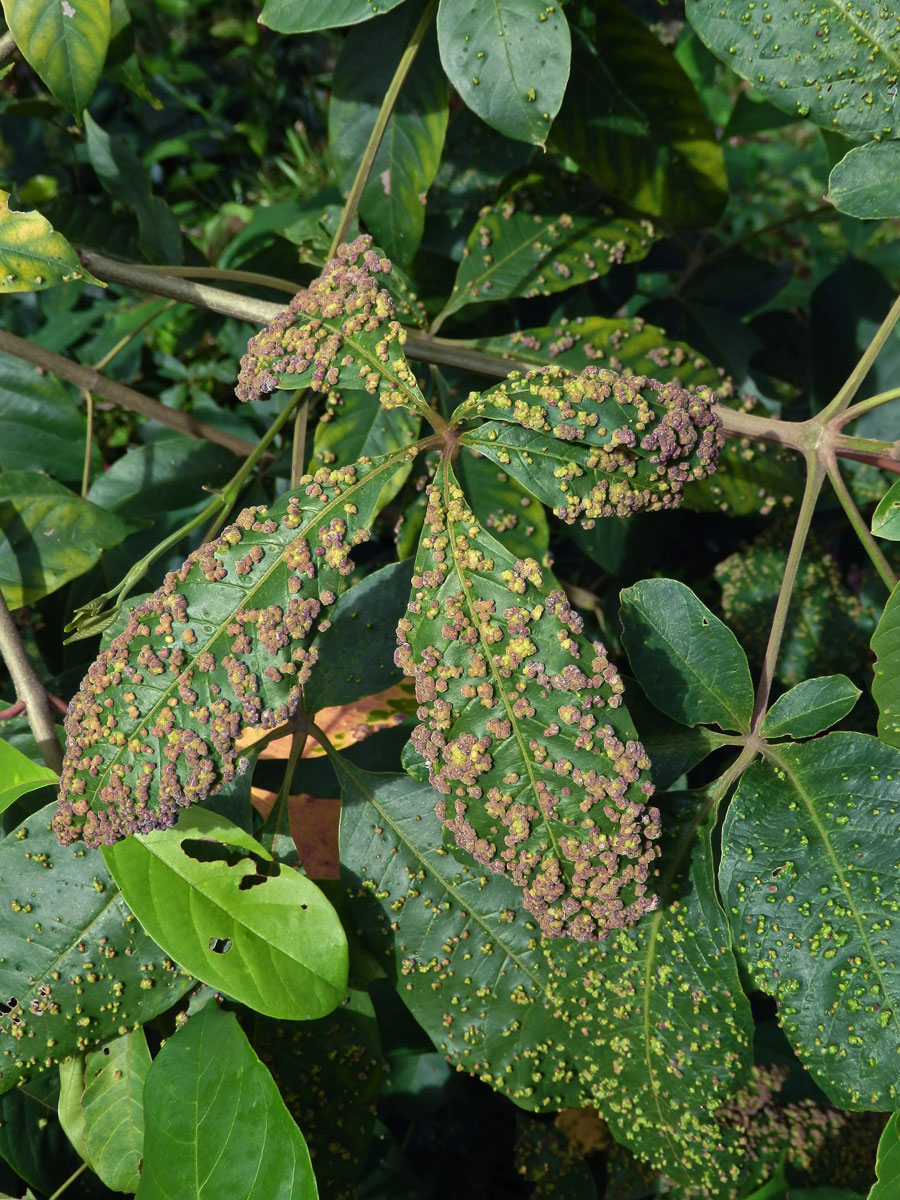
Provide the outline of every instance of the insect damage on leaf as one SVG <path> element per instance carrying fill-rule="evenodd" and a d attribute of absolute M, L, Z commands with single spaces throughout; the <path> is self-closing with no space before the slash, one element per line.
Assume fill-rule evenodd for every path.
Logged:
<path fill-rule="evenodd" d="M 603 646 L 582 637 L 582 621 L 559 588 L 548 586 L 535 559 L 516 559 L 477 524 L 447 463 L 443 481 L 428 488 L 429 503 L 406 616 L 399 621 L 396 664 L 415 679 L 419 722 L 411 743 L 426 765 L 429 782 L 443 794 L 436 811 L 461 847 L 494 872 L 503 873 L 524 890 L 524 905 L 547 935 L 591 940 L 633 923 L 657 906 L 646 885 L 659 831 L 659 812 L 643 803 L 653 793 L 647 756 L 622 705 L 623 685 Z"/>
<path fill-rule="evenodd" d="M 664 383 L 641 375 L 626 376 L 591 364 L 577 376 L 554 364 L 522 375 L 513 371 L 505 382 L 481 395 L 470 398 L 454 414 L 458 420 L 482 415 L 495 420 L 463 435 L 461 440 L 509 470 L 569 525 L 577 520 L 589 530 L 597 518 L 679 507 L 685 483 L 712 475 L 724 442 L 715 393 L 705 385 L 690 391 L 673 382 Z"/>
<path fill-rule="evenodd" d="M 167 573 L 162 587 L 132 610 L 126 627 L 95 660 L 71 704 L 66 720 L 67 745 L 54 830 L 63 845 L 82 838 L 89 846 L 108 845 L 131 833 L 167 828 L 175 822 L 179 809 L 204 799 L 229 781 L 242 769 L 236 739 L 246 725 L 269 730 L 288 720 L 300 704 L 303 686 L 318 655 L 310 641 L 328 626 L 327 611 L 340 594 L 353 567 L 350 549 L 369 538 L 367 525 L 389 466 L 362 461 L 355 468 L 323 469 L 301 478 L 299 488 L 271 509 L 247 508 L 218 538 L 194 551 L 177 571 Z"/>
<path fill-rule="evenodd" d="M 247 352 L 242 359 L 235 395 L 242 401 L 256 400 L 278 388 L 305 386 L 322 393 L 339 386 L 363 389 L 378 396 L 385 408 L 423 401 L 414 377 L 402 351 L 407 335 L 394 316 L 394 304 L 386 290 L 379 287 L 377 276 L 391 272 L 391 262 L 372 249 L 372 237 L 363 234 L 350 244 L 342 244 L 317 279 L 295 296 L 288 308 L 278 315 L 269 326 L 249 341 Z"/>

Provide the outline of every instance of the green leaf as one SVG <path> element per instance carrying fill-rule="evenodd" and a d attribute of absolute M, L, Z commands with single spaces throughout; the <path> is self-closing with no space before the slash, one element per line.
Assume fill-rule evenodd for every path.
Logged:
<path fill-rule="evenodd" d="M 440 1052 L 459 1068 L 475 1073 L 496 1089 L 511 1096 L 520 1107 L 538 1111 L 578 1105 L 582 1096 L 566 1031 L 548 1006 L 549 973 L 533 921 L 518 911 L 518 892 L 505 877 L 456 860 L 441 846 L 441 826 L 434 812 L 435 790 L 406 776 L 363 772 L 342 758 L 333 762 L 342 784 L 341 857 L 348 906 L 367 948 L 377 956 L 403 1000 Z"/>
<path fill-rule="evenodd" d="M 686 15 L 698 34 L 714 53 L 777 107 L 798 117 L 808 117 L 822 127 L 858 140 L 873 137 L 889 138 L 895 131 L 900 105 L 891 83 L 897 72 L 897 47 L 900 36 L 900 19 L 893 10 L 847 8 L 834 1 L 800 0 L 790 7 L 750 9 L 739 0 L 687 0 Z"/>
<path fill-rule="evenodd" d="M 885 1126 L 879 1143 L 875 1168 L 877 1179 L 868 1195 L 867 1200 L 893 1200 L 900 1183 L 900 1114 L 894 1112 Z"/>
<path fill-rule="evenodd" d="M 550 936 L 594 937 L 633 922 L 656 903 L 646 892 L 646 880 L 655 852 L 658 812 L 643 804 L 653 789 L 645 774 L 650 765 L 622 701 L 623 686 L 602 645 L 582 637 L 582 621 L 559 586 L 531 558 L 517 559 L 478 525 L 446 460 L 428 491 L 429 505 L 415 566 L 408 615 L 399 622 L 396 663 L 415 679 L 420 721 L 410 744 L 421 758 L 413 770 L 442 793 L 436 809 L 458 844 L 487 869 L 508 875 L 524 892 L 523 905 Z"/>
<path fill-rule="evenodd" d="M 130 528 L 117 517 L 84 500 L 56 481 L 36 471 L 7 471 L 0 475 L 0 587 L 10 609 L 32 603 L 86 572 L 97 562 L 102 551 L 122 543 Z"/>
<path fill-rule="evenodd" d="M 733 633 L 682 583 L 669 579 L 646 579 L 622 591 L 620 615 L 623 628 L 623 642 L 635 675 L 652 703 L 669 716 L 687 726 L 713 722 L 728 730 L 749 732 L 754 693 L 746 657 Z"/>
<path fill-rule="evenodd" d="M 693 394 L 673 384 L 662 384 L 642 376 L 623 377 L 605 368 L 588 367 L 576 378 L 555 365 L 521 375 L 514 371 L 506 381 L 460 404 L 452 419 L 459 421 L 478 416 L 498 418 L 462 435 L 460 442 L 495 462 L 569 525 L 577 520 L 590 529 L 597 518 L 678 507 L 684 484 L 714 471 L 722 438 L 720 421 L 714 410 L 715 395 L 704 388 Z"/>
<path fill-rule="evenodd" d="M 65 842 L 84 837 L 89 845 L 108 844 L 132 832 L 171 826 L 183 806 L 205 799 L 240 771 L 236 740 L 243 727 L 275 728 L 295 712 L 318 653 L 309 644 L 327 621 L 327 611 L 345 589 L 353 548 L 366 540 L 377 498 L 397 461 L 390 457 L 300 479 L 298 488 L 273 505 L 247 508 L 215 540 L 195 550 L 177 572 L 169 572 L 162 587 L 131 610 L 124 632 L 115 638 L 94 663 L 71 704 L 67 724 L 69 740 L 61 778 L 60 808 L 54 827 Z M 94 714 L 99 697 L 106 711 L 102 725 Z"/>
<path fill-rule="evenodd" d="M 168 1040 L 151 1065 L 144 1093 L 145 1128 L 144 1157 L 136 1200 L 172 1200 L 176 1197 L 189 1197 L 193 1200 L 220 1200 L 229 1195 L 244 1200 L 264 1200 L 292 1196 L 312 1200 L 319 1196 L 307 1148 L 301 1133 L 287 1111 L 269 1072 L 260 1062 L 232 1014 L 222 1012 L 210 1002 Z"/>
<path fill-rule="evenodd" d="M 548 948 L 552 996 L 561 1015 L 577 1033 L 578 1065 L 592 1103 L 599 1107 L 616 1139 L 676 1181 L 721 1197 L 747 1157 L 745 1146 L 728 1126 L 724 1109 L 736 1089 L 746 1081 L 752 1062 L 752 1017 L 740 983 L 727 920 L 717 901 L 712 840 L 717 808 L 708 795 L 699 792 L 668 795 L 657 882 L 661 906 L 633 929 L 616 931 L 608 941 L 580 947 L 553 942 Z"/>
<path fill-rule="evenodd" d="M 4 739 L 0 738 L 0 812 L 4 811 L 21 796 L 49 784 L 56 783 L 58 777 L 55 771 L 33 762 Z"/>
<path fill-rule="evenodd" d="M 900 217 L 900 199 L 897 194 L 900 181 L 900 144 L 896 141 L 875 141 L 853 148 L 830 171 L 826 198 L 839 211 L 860 219 L 887 219 Z"/>
<path fill-rule="evenodd" d="M 110 37 L 110 0 L 80 0 L 77 6 L 52 0 L 1 0 L 7 24 L 19 50 L 57 99 L 78 119 L 93 94 L 105 60 Z"/>
<path fill-rule="evenodd" d="M 871 528 L 875 535 L 891 541 L 900 541 L 900 479 L 898 479 L 883 497 L 877 506 L 872 518 Z"/>
<path fill-rule="evenodd" d="M 510 138 L 543 146 L 562 102 L 569 76 L 571 45 L 569 28 L 561 8 L 535 0 L 495 0 L 490 4 L 474 4 L 469 0 L 441 0 L 436 20 L 442 66 L 463 102 L 488 124 Z"/>
<path fill-rule="evenodd" d="M 403 265 L 409 265 L 421 241 L 424 225 L 426 196 L 440 164 L 448 117 L 448 88 L 438 55 L 433 27 L 424 39 L 405 80 L 379 146 L 358 210 L 367 228 L 391 258 Z M 334 71 L 328 113 L 329 141 L 342 189 L 349 192 L 380 108 L 401 57 L 422 14 L 423 4 L 412 2 L 372 24 L 355 28 L 345 41 Z"/>
<path fill-rule="evenodd" d="M 633 718 L 641 741 L 651 760 L 651 777 L 658 791 L 665 791 L 683 775 L 723 744 L 722 735 L 703 726 L 691 728 L 670 719 L 651 705 L 634 682 L 625 678 L 629 699 L 629 710 Z"/>
<path fill-rule="evenodd" d="M 468 237 L 451 294 L 434 326 L 469 304 L 500 301 L 510 297 L 548 295 L 597 279 L 618 265 L 644 259 L 656 237 L 652 224 L 617 216 L 594 195 L 580 200 L 549 186 L 542 178 L 532 176 L 525 185 L 508 194 L 493 205 L 484 207 Z"/>
<path fill-rule="evenodd" d="M 0 1157 L 25 1181 L 42 1192 L 55 1191 L 66 1179 L 77 1165 L 77 1159 L 56 1116 L 60 1084 L 55 1072 L 47 1072 L 4 1093 L 0 1098 Z"/>
<path fill-rule="evenodd" d="M 62 235 L 55 231 L 48 220 L 36 211 L 22 212 L 9 210 L 9 193 L 0 189 L 0 293 L 32 292 L 74 281 L 87 281 L 102 287 L 107 286 L 83 268 L 75 250 Z"/>
<path fill-rule="evenodd" d="M 692 84 L 667 46 L 618 0 L 598 0 L 592 7 L 595 17 L 595 54 L 581 48 L 574 55 L 571 83 L 551 139 L 604 189 L 636 210 L 677 224 L 693 227 L 715 223 L 729 195 L 723 153 Z"/>
<path fill-rule="evenodd" d="M 138 157 L 134 155 L 123 139 L 109 135 L 86 111 L 84 118 L 87 151 L 92 165 L 103 188 L 112 198 L 121 202 L 134 211 L 138 221 L 140 247 L 150 262 L 163 264 L 180 263 L 182 258 L 181 235 L 177 220 L 164 200 L 153 195 L 149 173 Z"/>
<path fill-rule="evenodd" d="M 81 482 L 87 433 L 85 418 L 70 393 L 57 378 L 5 353 L 0 353 L 0 467 L 4 472 L 20 470 L 45 471 L 61 482 Z M 101 465 L 99 453 L 94 455 L 98 470 Z"/>
<path fill-rule="evenodd" d="M 67 1057 L 92 1048 L 171 1007 L 192 982 L 142 930 L 124 902 L 100 855 L 84 853 L 84 847 L 61 848 L 51 829 L 52 805 L 29 817 L 0 842 L 0 909 L 5 915 L 0 964 L 0 998 L 8 1011 L 0 1015 L 0 1092 Z"/>
<path fill-rule="evenodd" d="M 811 737 L 835 724 L 851 711 L 862 692 L 845 676 L 840 674 L 803 681 L 778 698 L 765 715 L 760 731 L 764 738 L 790 737 L 797 739 Z"/>
<path fill-rule="evenodd" d="M 139 1182 L 144 1130 L 143 1089 L 152 1062 L 143 1029 L 138 1029 L 113 1040 L 100 1050 L 69 1059 L 60 1064 L 59 1119 L 67 1136 L 82 1158 L 108 1187 L 116 1191 L 135 1192 Z"/>
<path fill-rule="evenodd" d="M 893 965 L 899 951 L 895 917 L 900 900 L 895 869 L 900 753 L 866 734 L 837 732 L 801 745 L 769 746 L 766 761 L 752 765 L 744 775 L 723 826 L 720 888 L 754 986 L 776 997 L 781 1027 L 821 1088 L 839 1108 L 884 1110 L 894 1108 L 897 1095 L 896 1061 L 900 1050 L 900 987 Z"/>
<path fill-rule="evenodd" d="M 534 557 L 543 564 L 549 551 L 550 530 L 545 508 L 524 487 L 493 462 L 475 452 L 459 455 L 453 466 L 460 484 L 468 498 L 477 520 L 517 558 Z"/>
<path fill-rule="evenodd" d="M 876 657 L 872 687 L 872 696 L 879 709 L 878 724 L 878 735 L 881 740 L 900 750 L 900 585 L 893 590 L 871 640 L 871 648 Z"/>
<path fill-rule="evenodd" d="M 326 0 L 265 0 L 259 19 L 260 23 L 275 31 L 283 33 L 301 33 L 329 29 L 336 29 L 342 26 L 357 24 L 383 14 L 402 4 L 404 0 Z"/>
<path fill-rule="evenodd" d="M 703 480 L 685 492 L 684 506 L 692 511 L 723 513 L 735 516 L 761 515 L 766 516 L 778 509 L 789 510 L 798 503 L 803 490 L 804 470 L 802 462 L 794 451 L 768 443 L 741 439 L 728 439 L 719 456 L 717 471 L 713 477 Z"/>
<path fill-rule="evenodd" d="M 319 278 L 296 295 L 287 309 L 259 334 L 251 338 L 241 364 L 236 395 L 243 401 L 258 399 L 278 387 L 289 389 L 308 387 L 319 393 L 336 389 L 361 389 L 378 398 L 386 409 L 404 406 L 425 413 L 427 405 L 402 350 L 406 335 L 394 317 L 394 304 L 386 290 L 378 286 L 377 276 L 390 272 L 390 262 L 372 249 L 372 238 L 363 234 L 352 243 L 342 244 Z"/>
<path fill-rule="evenodd" d="M 182 815 L 176 827 L 129 838 L 103 851 L 108 866 L 142 926 L 171 956 L 202 981 L 262 1013 L 291 1020 L 318 1018 L 333 1010 L 345 994 L 347 978 L 347 942 L 336 912 L 317 886 L 305 876 L 281 864 L 273 869 L 271 855 L 254 839 L 227 819 L 200 808 Z M 233 846 L 248 853 L 242 855 L 227 848 Z"/>
<path fill-rule="evenodd" d="M 413 565 L 411 559 L 383 567 L 356 584 L 339 599 L 331 619 L 331 627 L 317 641 L 332 666 L 329 671 L 314 671 L 304 689 L 303 706 L 308 713 L 352 703 L 364 697 L 378 694 L 399 682 L 404 677 L 392 660 L 396 644 L 396 623 L 405 611 Z"/>

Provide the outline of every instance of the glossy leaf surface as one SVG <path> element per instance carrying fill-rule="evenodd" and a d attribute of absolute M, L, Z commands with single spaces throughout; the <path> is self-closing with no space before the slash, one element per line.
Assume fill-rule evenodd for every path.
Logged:
<path fill-rule="evenodd" d="M 896 868 L 896 840 L 900 823 L 900 752 L 865 734 L 834 733 L 806 744 L 771 747 L 766 762 L 753 764 L 742 778 L 723 827 L 720 887 L 737 941 L 755 985 L 778 999 L 781 1027 L 821 1088 L 838 1106 L 854 1109 L 892 1109 L 898 1096 L 895 1066 L 900 1046 L 900 988 L 893 965 L 898 952 L 894 918 L 900 899 Z"/>
<path fill-rule="evenodd" d="M 891 1200 L 900 1185 L 900 1115 L 894 1113 L 888 1121 L 883 1131 L 879 1144 L 876 1165 L 877 1180 L 869 1193 L 867 1200 Z"/>
<path fill-rule="evenodd" d="M 272 860 L 271 855 L 239 827 L 209 811 L 196 809 L 183 815 L 176 827 L 129 838 L 103 852 L 126 900 L 146 931 L 175 959 L 204 982 L 266 1015 L 296 1020 L 322 1017 L 343 999 L 347 977 L 347 945 L 338 916 L 319 888 L 304 875 Z"/>
<path fill-rule="evenodd" d="M 494 0 L 489 4 L 472 4 L 470 0 L 442 0 L 438 10 L 437 28 L 441 59 L 448 77 L 466 105 L 491 126 L 511 138 L 542 146 L 547 141 L 551 123 L 559 111 L 568 80 L 571 51 L 570 31 L 562 9 L 539 0 Z"/>
<path fill-rule="evenodd" d="M 753 688 L 746 656 L 731 631 L 684 585 L 675 580 L 647 579 L 622 592 L 620 615 L 623 627 L 623 640 L 633 672 L 655 707 L 686 726 L 713 722 L 726 730 L 749 731 L 753 702 Z"/>
<path fill-rule="evenodd" d="M 878 738 L 900 750 L 900 585 L 891 594 L 871 641 L 871 647 L 876 656 L 872 695 L 879 709 L 878 726 Z"/>
<path fill-rule="evenodd" d="M 131 832 L 171 826 L 181 807 L 204 798 L 234 777 L 239 768 L 236 738 L 245 725 L 268 730 L 284 722 L 299 707 L 303 686 L 318 657 L 309 646 L 353 568 L 351 551 L 368 537 L 368 525 L 386 476 L 396 465 L 390 458 L 302 478 L 297 489 L 271 508 L 248 508 L 215 540 L 194 551 L 178 572 L 170 572 L 161 588 L 131 610 L 125 629 L 97 658 L 70 706 L 59 810 L 54 827 L 65 841 L 83 837 L 90 845 L 109 844 Z"/>
<path fill-rule="evenodd" d="M 846 676 L 836 675 L 803 681 L 779 697 L 765 715 L 760 732 L 766 738 L 788 737 L 797 738 L 808 738 L 830 727 L 849 713 L 860 695 L 860 691 Z"/>
<path fill-rule="evenodd" d="M 403 0 L 330 0 L 265 0 L 259 19 L 260 23 L 275 31 L 285 33 L 303 33 L 361 23 L 383 14 L 402 4 Z"/>
<path fill-rule="evenodd" d="M 0 739 L 0 812 L 4 811 L 21 796 L 39 788 L 55 783 L 58 778 L 56 771 L 34 762 L 5 740 Z"/>
<path fill-rule="evenodd" d="M 872 142 L 852 148 L 832 169 L 829 178 L 827 198 L 839 211 L 860 219 L 897 218 L 900 214 L 900 200 L 898 196 L 898 183 L 900 179 L 900 143 L 893 140 Z"/>
<path fill-rule="evenodd" d="M 50 828 L 52 805 L 21 822 L 0 844 L 0 908 L 6 915 L 0 937 L 0 996 L 7 1011 L 0 1018 L 0 1092 L 67 1057 L 95 1047 L 126 1028 L 149 1019 L 172 1006 L 192 982 L 139 927 L 99 855 L 84 853 L 81 847 L 61 848 Z"/>
<path fill-rule="evenodd" d="M 524 904 L 545 934 L 593 938 L 635 921 L 655 905 L 645 886 L 658 832 L 658 813 L 644 804 L 653 789 L 645 774 L 650 765 L 622 701 L 623 685 L 603 646 L 582 637 L 582 620 L 534 559 L 518 560 L 477 524 L 446 461 L 428 492 L 429 505 L 416 562 L 408 613 L 399 623 L 397 662 L 415 681 L 419 721 L 410 743 L 419 760 L 415 772 L 442 793 L 436 809 L 458 844 L 489 870 L 507 874 L 524 892 Z"/>
<path fill-rule="evenodd" d="M 55 231 L 49 221 L 37 211 L 11 211 L 8 204 L 9 193 L 0 189 L 0 293 L 32 292 L 64 283 L 83 280 L 104 286 L 83 268 L 74 249 L 62 235 Z"/>
<path fill-rule="evenodd" d="M 212 1000 L 166 1043 L 152 1064 L 144 1092 L 145 1124 L 144 1157 L 136 1200 L 172 1200 L 189 1195 L 194 1200 L 220 1200 L 229 1195 L 244 1200 L 267 1200 L 292 1196 L 314 1200 L 318 1194 L 306 1143 L 287 1111 L 269 1072 L 260 1062 L 232 1014 L 220 1011 Z"/>
<path fill-rule="evenodd" d="M 796 5 L 752 9 L 737 0 L 687 0 L 686 14 L 694 29 L 713 52 L 778 108 L 797 117 L 808 117 L 826 129 L 857 139 L 894 136 L 900 119 L 900 102 L 892 85 L 897 71 L 897 47 L 900 42 L 900 15 L 888 7 L 867 9 L 844 6 L 833 1 L 801 0 Z"/>
<path fill-rule="evenodd" d="M 872 531 L 876 536 L 893 541 L 900 541 L 900 480 L 897 480 L 891 487 L 878 504 L 872 518 Z"/>
<path fill-rule="evenodd" d="M 24 57 L 59 101 L 78 119 L 93 94 L 105 60 L 110 37 L 110 0 L 80 0 L 77 6 L 52 0 L 1 0 L 8 27 Z"/>
<path fill-rule="evenodd" d="M 66 1060 L 60 1066 L 59 1118 L 68 1137 L 83 1159 L 108 1187 L 116 1191 L 135 1192 L 139 1182 L 144 1130 L 143 1089 L 152 1062 L 143 1029 L 139 1029 L 115 1039 L 102 1049 Z"/>

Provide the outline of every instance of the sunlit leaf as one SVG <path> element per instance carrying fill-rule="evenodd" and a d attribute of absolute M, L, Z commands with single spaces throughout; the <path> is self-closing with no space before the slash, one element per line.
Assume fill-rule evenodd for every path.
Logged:
<path fill-rule="evenodd" d="M 85 281 L 105 286 L 83 267 L 74 249 L 63 236 L 54 230 L 49 221 L 37 211 L 23 212 L 11 211 L 8 204 L 9 193 L 0 189 L 0 293 L 31 292 L 73 281 Z"/>
<path fill-rule="evenodd" d="M 883 497 L 877 506 L 872 518 L 872 531 L 875 535 L 891 541 L 900 541 L 900 480 L 897 480 Z"/>
<path fill-rule="evenodd" d="M 79 0 L 75 5 L 63 0 L 1 0 L 9 29 L 24 57 L 59 101 L 78 119 L 93 94 L 105 60 L 110 37 L 110 0 Z"/>
<path fill-rule="evenodd" d="M 39 788 L 55 783 L 58 779 L 57 773 L 51 769 L 34 762 L 0 737 L 0 812 L 4 811 L 21 796 Z"/>
<path fill-rule="evenodd" d="M 892 1200 L 900 1184 L 900 1114 L 893 1113 L 885 1126 L 878 1148 L 876 1167 L 877 1182 L 873 1186 L 868 1196 L 868 1200 Z"/>
<path fill-rule="evenodd" d="M 259 19 L 260 23 L 275 31 L 285 33 L 303 33 L 361 23 L 395 8 L 405 0 L 326 0 L 265 0 Z"/>

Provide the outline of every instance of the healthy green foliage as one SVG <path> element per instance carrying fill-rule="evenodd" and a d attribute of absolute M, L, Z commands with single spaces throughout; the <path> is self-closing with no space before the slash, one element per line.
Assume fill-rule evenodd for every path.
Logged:
<path fill-rule="evenodd" d="M 0 739 L 0 799 L 0 812 L 4 811 L 23 795 L 45 786 L 58 783 L 58 776 L 56 772 L 34 762 L 7 742 Z"/>
<path fill-rule="evenodd" d="M 788 736 L 798 739 L 811 737 L 835 724 L 849 713 L 862 693 L 846 676 L 836 675 L 803 681 L 779 697 L 771 707 L 763 720 L 760 731 L 765 738 L 774 738 Z"/>
<path fill-rule="evenodd" d="M 110 0 L 81 0 L 77 6 L 52 0 L 2 0 L 3 11 L 10 31 L 19 49 L 56 98 L 79 120 L 96 87 L 106 56 L 111 34 Z"/>
<path fill-rule="evenodd" d="M 877 142 L 873 141 L 850 150 L 832 170 L 829 179 L 828 199 L 840 211 L 862 219 L 894 218 L 900 215 L 900 205 L 896 193 L 896 183 L 900 170 L 900 143 L 895 141 Z"/>

